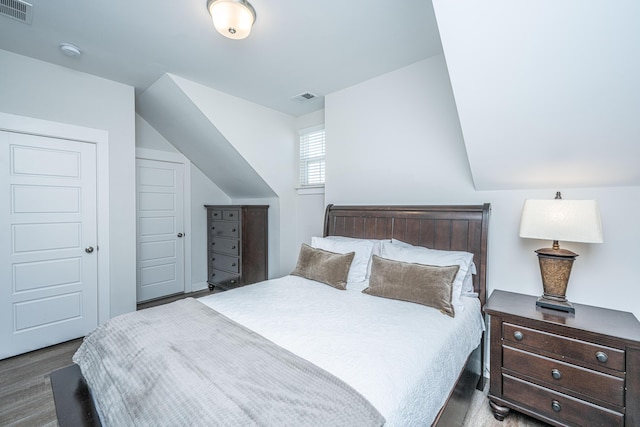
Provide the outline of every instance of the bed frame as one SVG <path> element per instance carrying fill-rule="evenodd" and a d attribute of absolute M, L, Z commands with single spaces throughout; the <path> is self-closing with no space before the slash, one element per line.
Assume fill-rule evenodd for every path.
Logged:
<path fill-rule="evenodd" d="M 455 206 L 340 206 L 328 205 L 325 212 L 324 229 L 324 236 L 341 236 L 358 238 L 379 239 L 393 238 L 408 243 L 433 249 L 464 251 L 473 253 L 477 271 L 473 279 L 474 289 L 478 294 L 482 308 L 486 301 L 486 279 L 488 231 L 490 204 Z M 471 354 L 445 404 L 439 412 L 433 425 L 442 426 L 461 426 L 470 404 L 475 390 L 483 390 L 484 386 L 483 368 L 484 364 L 484 333 L 480 344 Z"/>
<path fill-rule="evenodd" d="M 340 206 L 328 205 L 325 212 L 324 236 L 336 235 L 359 238 L 382 239 L 393 238 L 412 244 L 434 249 L 467 251 L 473 253 L 477 271 L 473 281 L 475 290 L 483 307 L 486 300 L 486 276 L 488 227 L 490 204 L 459 206 Z M 77 364 L 51 372 L 51 381 L 59 426 L 100 426 L 100 422 L 89 391 Z M 445 404 L 433 424 L 439 426 L 461 426 L 475 389 L 481 390 L 485 387 L 482 372 L 484 364 L 484 336 L 481 343 L 471 354 Z"/>

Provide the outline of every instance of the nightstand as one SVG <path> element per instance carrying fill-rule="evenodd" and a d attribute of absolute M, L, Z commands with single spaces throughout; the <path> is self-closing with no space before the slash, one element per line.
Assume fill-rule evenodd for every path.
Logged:
<path fill-rule="evenodd" d="M 490 384 L 489 399 L 495 418 L 501 421 L 513 409 L 555 426 L 640 426 L 640 322 L 630 313 L 574 303 L 576 314 L 536 307 L 536 297 L 497 290 L 493 292 L 483 310 L 490 315 Z"/>

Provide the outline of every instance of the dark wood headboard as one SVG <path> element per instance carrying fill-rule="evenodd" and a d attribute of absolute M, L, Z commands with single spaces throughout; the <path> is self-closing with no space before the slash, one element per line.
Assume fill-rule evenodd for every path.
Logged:
<path fill-rule="evenodd" d="M 486 203 L 482 205 L 418 206 L 340 206 L 328 205 L 325 213 L 324 236 L 334 235 L 358 238 L 379 239 L 387 239 L 394 238 L 414 245 L 427 247 L 433 249 L 473 252 L 477 271 L 473 279 L 475 289 L 483 307 L 486 300 L 487 245 L 490 204 Z"/>

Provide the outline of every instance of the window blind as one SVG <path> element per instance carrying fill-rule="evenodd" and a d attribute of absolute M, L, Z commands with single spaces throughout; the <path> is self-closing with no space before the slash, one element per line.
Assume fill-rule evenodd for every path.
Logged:
<path fill-rule="evenodd" d="M 320 186 L 325 184 L 325 131 L 323 126 L 304 129 L 299 131 L 300 143 L 300 159 L 299 157 L 300 168 L 299 183 L 300 187 Z"/>

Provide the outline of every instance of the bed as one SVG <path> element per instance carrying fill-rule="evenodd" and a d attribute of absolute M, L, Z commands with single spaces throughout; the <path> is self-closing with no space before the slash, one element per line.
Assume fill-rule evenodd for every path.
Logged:
<path fill-rule="evenodd" d="M 323 382 L 327 378 L 345 388 L 327 390 L 328 395 L 311 395 L 311 402 L 330 402 L 333 395 L 354 394 L 370 421 L 362 425 L 379 425 L 381 419 L 387 425 L 461 425 L 474 390 L 483 388 L 484 322 L 481 313 L 485 301 L 489 204 L 470 206 L 328 206 L 325 213 L 324 236 L 308 249 L 312 255 L 334 256 L 321 253 L 323 243 L 331 249 L 357 242 L 381 242 L 380 257 L 371 257 L 366 266 L 367 281 L 346 280 L 346 289 L 337 289 L 300 274 L 301 253 L 295 274 L 191 301 L 182 302 L 184 312 L 203 311 L 204 317 L 217 312 L 225 323 L 219 327 L 227 333 L 230 323 L 282 349 L 306 370 L 309 366 L 318 370 Z M 465 252 L 471 254 L 475 275 L 468 274 L 471 293 L 460 298 L 457 306 L 448 305 L 438 310 L 393 298 L 368 295 L 362 291 L 374 288 L 373 282 L 382 274 L 396 274 L 398 267 L 423 274 L 423 266 L 414 267 L 400 261 L 392 262 L 382 256 L 397 253 L 418 253 L 424 247 L 451 253 Z M 94 407 L 95 390 L 90 391 L 76 364 L 52 374 L 51 378 L 60 425 L 98 425 L 105 415 Z M 238 369 L 236 376 L 241 376 L 236 360 L 217 363 L 206 362 L 202 359 L 189 362 L 191 368 L 202 361 L 201 371 L 226 384 L 220 374 Z M 183 349 L 195 344 L 191 354 L 217 338 L 214 332 L 204 344 L 191 337 L 180 343 L 182 333 L 178 328 L 170 340 Z M 426 348 L 438 345 L 450 349 L 454 343 L 463 345 L 455 354 L 422 355 Z M 179 310 L 178 306 L 167 306 L 147 314 L 157 316 L 145 322 L 161 322 L 170 310 Z M 285 396 L 285 405 L 276 412 L 286 412 L 302 392 L 298 390 L 294 398 Z M 351 412 L 339 408 L 347 399 L 341 396 L 330 411 Z M 354 419 L 340 419 L 331 425 L 349 425 Z M 457 268 L 446 272 L 452 279 L 461 270 Z M 435 331 L 451 329 L 447 336 L 441 337 Z M 206 321 L 196 318 L 190 329 Z M 264 425 L 287 423 L 279 421 L 256 423 Z M 316 377 L 302 380 L 315 385 Z M 313 385 L 313 393 L 322 391 L 322 387 Z M 256 387 L 260 396 L 268 387 Z M 212 328 L 208 326 L 199 335 L 204 336 Z M 253 388 L 244 384 L 230 388 Z M 443 384 L 435 385 L 435 379 L 442 379 Z M 302 417 L 307 414 L 293 413 L 293 417 Z M 369 405 L 377 415 L 368 414 Z M 436 325 L 429 331 L 424 324 Z M 225 424 L 224 419 L 210 424 Z M 220 349 L 228 345 L 216 342 Z M 208 417 L 218 417 L 219 410 Z M 347 407 L 356 408 L 349 400 Z M 154 343 L 145 347 L 160 347 Z M 268 408 L 280 408 L 270 403 Z M 276 359 L 284 359 L 278 352 Z M 168 324 L 163 330 L 172 329 Z M 190 381 L 188 388 L 195 388 Z"/>

